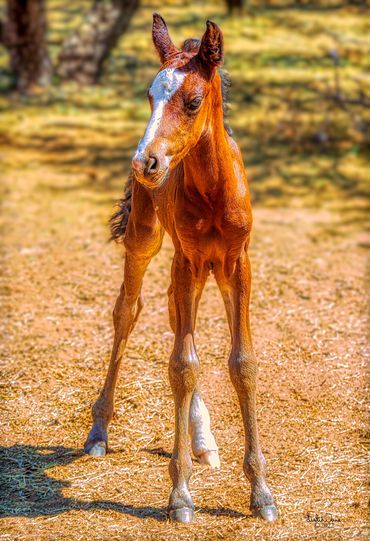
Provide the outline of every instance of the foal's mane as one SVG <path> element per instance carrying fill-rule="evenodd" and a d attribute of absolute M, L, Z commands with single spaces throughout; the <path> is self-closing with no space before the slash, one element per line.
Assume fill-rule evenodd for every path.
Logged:
<path fill-rule="evenodd" d="M 111 217 L 109 222 L 111 234 L 110 240 L 114 240 L 117 242 L 122 242 L 126 229 L 131 209 L 133 174 L 131 170 L 124 188 L 124 195 L 117 203 L 117 209 Z M 229 135 L 232 135 L 232 130 L 228 124 L 227 117 L 229 107 L 228 103 L 229 91 L 231 84 L 231 80 L 229 74 L 224 70 L 220 68 L 218 70 L 221 80 L 222 103 L 223 115 L 223 122 L 225 130 Z M 196 38 L 189 38 L 183 44 L 182 51 L 192 53 L 192 52 L 197 53 L 200 46 L 201 40 Z"/>

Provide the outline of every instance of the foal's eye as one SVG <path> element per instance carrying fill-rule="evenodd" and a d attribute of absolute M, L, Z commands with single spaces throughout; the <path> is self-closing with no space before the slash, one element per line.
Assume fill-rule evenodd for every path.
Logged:
<path fill-rule="evenodd" d="M 200 106 L 202 102 L 202 98 L 198 97 L 188 102 L 187 107 L 188 110 L 192 111 L 196 111 Z"/>

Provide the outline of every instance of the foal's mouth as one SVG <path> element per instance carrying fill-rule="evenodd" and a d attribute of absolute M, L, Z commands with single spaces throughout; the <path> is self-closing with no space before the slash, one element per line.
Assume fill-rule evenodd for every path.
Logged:
<path fill-rule="evenodd" d="M 169 167 L 166 168 L 155 173 L 156 174 L 146 175 L 140 174 L 134 171 L 134 177 L 139 183 L 152 190 L 162 187 L 166 182 L 168 177 Z"/>

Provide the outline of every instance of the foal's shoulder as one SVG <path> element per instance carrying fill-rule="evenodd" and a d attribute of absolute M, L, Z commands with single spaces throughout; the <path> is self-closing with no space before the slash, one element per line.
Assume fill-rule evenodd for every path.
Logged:
<path fill-rule="evenodd" d="M 231 151 L 234 158 L 236 158 L 240 160 L 242 160 L 242 155 L 239 147 L 237 143 L 233 137 L 231 135 L 227 134 L 227 141 L 229 145 Z"/>

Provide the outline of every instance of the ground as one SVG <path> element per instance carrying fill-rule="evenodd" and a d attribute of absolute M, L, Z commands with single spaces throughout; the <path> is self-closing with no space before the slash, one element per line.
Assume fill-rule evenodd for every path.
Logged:
<path fill-rule="evenodd" d="M 24 100 L 1 95 L 3 118 L 0 123 L 2 172 L 1 179 L 0 253 L 2 272 L 0 277 L 2 378 L 1 383 L 1 540 L 130 540 L 337 540 L 368 539 L 366 377 L 368 312 L 366 267 L 370 242 L 364 231 L 366 163 L 359 143 L 351 139 L 330 150 L 285 147 L 285 142 L 265 140 L 260 161 L 254 160 L 257 146 L 251 144 L 259 124 L 260 102 L 250 108 L 240 99 L 229 117 L 245 155 L 254 203 L 254 228 L 250 251 L 253 273 L 251 316 L 254 343 L 259 365 L 258 414 L 261 442 L 267 462 L 267 478 L 279 506 L 280 518 L 272 526 L 252 518 L 249 512 L 249 488 L 242 471 L 243 435 L 237 400 L 227 374 L 229 338 L 223 306 L 215 281 L 211 276 L 201 302 L 195 339 L 201 363 L 201 384 L 220 451 L 221 470 L 215 472 L 194 462 L 191 490 L 196 508 L 196 523 L 189 526 L 169 524 L 165 514 L 170 485 L 168 466 L 174 436 L 173 403 L 166 370 L 173 340 L 168 321 L 166 291 L 169 281 L 172 246 L 167 236 L 162 249 L 149 266 L 144 285 L 145 307 L 130 341 L 117 390 L 115 417 L 110 428 L 110 452 L 105 459 L 92 459 L 81 452 L 91 423 L 90 410 L 104 379 L 112 341 L 111 313 L 122 279 L 122 248 L 109 242 L 107 223 L 115 199 L 120 196 L 131 155 L 147 121 L 147 105 L 113 85 L 81 90 L 68 86 Z M 149 42 L 138 43 L 138 35 L 147 31 L 153 2 L 148 2 L 135 21 L 125 44 L 145 48 Z M 243 27 L 248 42 L 255 43 L 248 33 L 256 31 L 281 13 L 267 12 Z M 340 25 L 341 13 L 331 11 L 304 16 L 304 23 L 314 18 L 319 26 L 330 17 Z M 181 33 L 208 16 L 202 3 L 197 19 L 185 20 Z M 155 69 L 151 65 L 138 67 L 134 73 L 143 79 Z M 351 10 L 347 27 L 366 28 Z M 227 36 L 237 35 L 236 21 L 224 21 Z M 168 15 L 174 21 L 183 8 L 169 6 Z M 291 20 L 302 15 L 292 10 L 283 22 Z M 292 179 L 284 177 L 285 159 Z M 290 152 L 297 160 L 286 160 Z M 322 183 L 316 185 L 316 172 Z"/>

